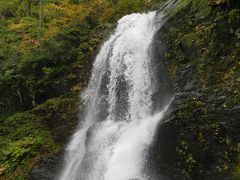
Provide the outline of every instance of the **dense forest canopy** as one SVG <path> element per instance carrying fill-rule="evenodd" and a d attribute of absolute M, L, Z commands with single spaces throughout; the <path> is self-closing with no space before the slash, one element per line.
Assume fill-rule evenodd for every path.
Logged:
<path fill-rule="evenodd" d="M 12 1 L 1 1 L 0 8 L 0 13 L 1 17 L 0 22 L 1 26 L 0 35 L 0 62 L 1 84 L 0 91 L 2 95 L 0 101 L 1 113 L 10 113 L 27 109 L 45 101 L 47 99 L 51 97 L 57 96 L 69 90 L 73 84 L 77 84 L 80 78 L 82 83 L 86 75 L 86 69 L 81 69 L 87 61 L 86 55 L 92 53 L 99 41 L 98 33 L 90 32 L 98 26 L 100 30 L 107 23 L 114 23 L 124 14 L 138 11 L 142 8 L 150 7 L 156 2 L 139 0 L 135 1 L 106 1 L 81 1 L 73 0 L 69 1 L 59 0 L 47 0 L 42 1 L 32 0 L 14 0 Z M 91 47 L 87 45 L 91 42 Z"/>
<path fill-rule="evenodd" d="M 0 0 L 0 179 L 26 179 L 31 168 L 42 159 L 61 150 L 67 139 L 73 131 L 77 124 L 78 109 L 81 101 L 78 95 L 87 85 L 91 71 L 93 61 L 101 44 L 111 33 L 116 26 L 117 22 L 122 16 L 135 12 L 142 12 L 157 9 L 166 0 Z M 236 121 L 222 121 L 216 118 L 210 119 L 207 114 L 211 109 L 216 110 L 219 102 L 222 109 L 229 111 L 239 106 L 240 100 L 240 9 L 239 0 L 182 0 L 173 12 L 169 12 L 172 25 L 162 38 L 166 46 L 164 56 L 169 62 L 169 75 L 174 79 L 190 63 L 199 78 L 199 93 L 204 95 L 200 97 L 194 97 L 180 107 L 176 118 L 188 120 L 188 125 L 181 126 L 181 133 L 195 133 L 196 129 L 201 129 L 196 136 L 198 145 L 205 150 L 215 143 L 221 158 L 217 160 L 221 166 L 216 165 L 216 169 L 221 173 L 230 172 L 236 179 L 240 177 L 239 155 L 240 147 L 236 139 L 239 133 Z M 179 172 L 188 178 L 193 176 L 197 163 L 191 150 L 188 140 L 182 137 L 181 142 L 174 150 L 179 156 Z M 206 102 L 214 105 L 209 108 L 205 106 Z M 180 17 L 174 19 L 174 14 Z"/>
<path fill-rule="evenodd" d="M 10 179 L 13 177 L 25 178 L 31 166 L 40 158 L 58 150 L 60 145 L 65 142 L 53 142 L 52 137 L 56 132 L 55 128 L 59 126 L 65 127 L 67 122 L 68 134 L 76 125 L 76 116 L 79 103 L 78 96 L 78 92 L 85 87 L 89 78 L 91 65 L 99 46 L 115 26 L 118 19 L 124 15 L 129 13 L 147 10 L 161 2 L 161 0 L 146 1 L 142 0 L 10 0 L 0 0 L 0 110 L 0 176 L 6 179 Z M 56 121 L 59 121 L 60 126 Z"/>

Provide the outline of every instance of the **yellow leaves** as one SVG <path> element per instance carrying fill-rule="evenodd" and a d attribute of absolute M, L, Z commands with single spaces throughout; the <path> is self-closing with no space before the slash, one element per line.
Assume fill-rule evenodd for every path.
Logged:
<path fill-rule="evenodd" d="M 78 5 L 66 3 L 56 4 L 52 3 L 48 3 L 43 9 L 43 14 L 46 16 L 50 16 L 54 18 L 58 18 L 62 17 L 69 18 L 77 18 L 75 17 L 82 18 L 84 15 L 84 6 L 80 4 Z"/>
<path fill-rule="evenodd" d="M 18 24 L 10 24 L 9 27 L 10 29 L 18 32 L 22 32 L 23 30 L 23 29 L 27 28 L 26 29 L 28 28 L 24 25 L 26 24 L 16 23 Z"/>
<path fill-rule="evenodd" d="M 224 78 L 223 78 L 226 83 L 230 83 L 230 82 L 234 81 L 235 77 L 234 74 L 235 76 L 234 68 L 235 70 L 234 66 L 233 68 L 229 70 L 229 71 L 225 73 Z"/>
<path fill-rule="evenodd" d="M 101 15 L 99 19 L 100 21 L 100 22 L 104 23 L 102 22 L 107 22 L 107 20 L 108 20 L 112 17 L 114 16 L 115 10 L 112 8 L 107 8 Z"/>
<path fill-rule="evenodd" d="M 26 35 L 23 37 L 23 43 L 28 44 L 35 46 L 38 46 L 39 45 L 39 41 L 30 37 Z"/>
<path fill-rule="evenodd" d="M 30 49 L 36 48 L 36 47 L 40 46 L 40 44 L 39 40 L 29 37 L 31 36 L 25 35 L 24 35 L 21 43 L 19 48 L 21 52 L 24 52 Z"/>
<path fill-rule="evenodd" d="M 49 21 L 46 25 L 45 23 L 46 30 L 42 38 L 44 40 L 46 40 L 53 37 L 54 36 L 59 33 L 59 31 L 65 28 L 68 24 L 77 20 L 78 21 L 82 20 L 82 19 L 88 15 L 88 13 L 86 13 L 86 8 L 85 6 L 81 4 L 76 4 L 78 5 L 73 4 L 65 3 L 64 2 L 59 4 L 50 3 L 43 7 L 43 16 L 49 20 Z"/>
<path fill-rule="evenodd" d="M 49 39 L 53 37 L 60 32 L 60 30 L 67 26 L 69 22 L 70 24 L 71 20 L 68 18 L 62 17 L 64 18 L 54 19 L 49 23 L 47 28 L 42 38 L 44 40 L 45 40 Z"/>
<path fill-rule="evenodd" d="M 46 31 L 43 36 L 42 39 L 45 40 L 49 39 L 56 35 L 60 30 L 61 29 L 57 26 L 51 26 L 51 28 Z"/>
<path fill-rule="evenodd" d="M 13 23 L 8 26 L 10 30 L 12 30 L 19 33 L 30 33 L 33 29 L 33 28 L 38 26 L 38 21 L 36 19 L 28 17 L 29 18 L 25 17 L 27 18 L 22 18 L 20 21 Z"/>
<path fill-rule="evenodd" d="M 17 47 L 16 48 L 20 50 L 22 52 L 24 52 L 40 45 L 39 41 L 37 40 L 38 32 L 39 34 L 38 22 L 36 19 L 28 17 L 29 18 L 23 18 L 19 21 L 11 24 L 9 24 L 8 28 L 13 31 L 21 35 L 21 39 L 20 44 L 16 44 Z M 14 46 L 13 44 L 12 46 Z"/>
<path fill-rule="evenodd" d="M 93 7 L 98 7 L 96 6 L 100 7 L 109 5 L 108 1 L 106 0 L 94 0 L 96 1 L 91 1 L 91 2 L 90 6 Z"/>
<path fill-rule="evenodd" d="M 71 88 L 71 91 L 77 93 L 81 92 L 85 86 L 83 85 L 85 84 L 80 83 L 76 85 Z"/>

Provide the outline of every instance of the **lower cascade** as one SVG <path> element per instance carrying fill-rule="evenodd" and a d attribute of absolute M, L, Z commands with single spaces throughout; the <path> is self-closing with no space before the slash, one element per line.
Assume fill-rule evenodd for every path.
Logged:
<path fill-rule="evenodd" d="M 141 14 L 134 14 L 128 15 L 119 20 L 118 25 L 115 31 L 111 36 L 102 46 L 93 66 L 92 75 L 88 87 L 81 95 L 84 108 L 84 117 L 78 129 L 75 133 L 66 149 L 64 168 L 59 176 L 59 180 L 144 180 L 149 179 L 144 169 L 144 165 L 146 161 L 147 150 L 152 141 L 156 129 L 164 114 L 167 109 L 168 105 L 163 106 L 163 108 L 157 110 L 154 107 L 154 96 L 157 92 L 159 87 L 156 86 L 156 80 L 154 71 L 152 70 L 154 65 L 151 61 L 151 45 L 156 31 L 164 22 L 164 12 L 163 10 L 157 14 L 158 18 L 156 22 L 156 12 L 152 12 Z"/>

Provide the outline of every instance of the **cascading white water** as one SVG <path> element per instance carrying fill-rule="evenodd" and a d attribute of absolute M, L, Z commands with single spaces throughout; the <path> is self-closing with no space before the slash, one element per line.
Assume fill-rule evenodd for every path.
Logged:
<path fill-rule="evenodd" d="M 148 179 L 143 171 L 143 167 L 146 149 L 150 145 L 156 127 L 163 115 L 167 107 L 160 112 L 153 112 L 152 94 L 156 91 L 153 82 L 153 76 L 151 72 L 149 49 L 154 34 L 156 30 L 156 25 L 154 21 L 155 12 L 143 14 L 133 14 L 126 16 L 119 20 L 115 33 L 104 43 L 97 57 L 93 67 L 92 76 L 88 87 L 82 95 L 82 99 L 86 107 L 86 115 L 83 122 L 80 127 L 73 136 L 71 141 L 66 150 L 65 159 L 65 165 L 59 180 L 113 180 Z M 162 11 L 160 18 L 164 16 Z"/>

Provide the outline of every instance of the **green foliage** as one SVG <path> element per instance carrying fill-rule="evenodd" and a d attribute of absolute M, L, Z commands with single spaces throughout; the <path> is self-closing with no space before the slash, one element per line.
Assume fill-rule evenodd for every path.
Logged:
<path fill-rule="evenodd" d="M 140 10 L 140 9 L 143 5 L 144 2 L 141 0 L 120 0 L 119 2 L 118 0 L 117 7 L 119 8 L 117 8 L 121 13 L 122 11 L 127 14 L 127 12 L 128 14 L 130 10 L 135 11 L 135 12 Z"/>
<path fill-rule="evenodd" d="M 58 128 L 64 127 L 65 128 L 64 132 L 61 132 L 61 136 L 63 137 L 59 140 L 58 136 L 53 139 L 59 143 L 65 143 L 65 141 L 72 131 L 73 131 L 77 124 L 78 116 L 77 117 L 79 107 L 80 105 L 80 101 L 77 94 L 70 94 L 72 95 L 67 95 L 52 99 L 49 100 L 33 109 L 32 112 L 40 117 L 42 122 L 47 125 L 47 126 L 52 134 L 55 134 Z"/>
<path fill-rule="evenodd" d="M 26 164 L 26 160 L 30 159 L 44 153 L 54 151 L 59 147 L 55 145 L 50 134 L 47 130 L 46 127 L 41 124 L 39 120 L 39 117 L 29 112 L 19 113 L 7 118 L 2 121 L 3 125 L 0 130 L 1 131 L 0 140 L 0 146 L 2 147 L 0 150 L 0 166 L 3 172 L 7 179 L 9 173 L 15 171 L 17 167 Z M 28 163 L 28 169 L 30 167 Z"/>
<path fill-rule="evenodd" d="M 0 71 L 1 76 L 0 81 L 2 85 L 0 91 L 4 96 L 1 97 L 3 102 L 10 101 L 7 103 L 3 103 L 2 106 L 6 106 L 6 104 L 12 105 L 13 104 L 21 108 L 26 108 L 34 106 L 36 103 L 40 103 L 51 97 L 58 96 L 70 90 L 73 85 L 80 81 L 85 84 L 87 77 L 87 68 L 86 70 L 87 64 L 88 41 L 90 34 L 90 27 L 87 22 L 77 25 L 70 25 L 67 30 L 63 30 L 56 36 L 50 40 L 44 41 L 42 42 L 41 47 L 35 48 L 30 51 L 23 53 L 20 52 L 16 55 L 19 60 L 10 60 L 11 57 L 3 62 L 2 71 Z M 79 55 L 84 54 L 84 57 Z"/>
<path fill-rule="evenodd" d="M 237 127 L 237 117 L 232 117 L 229 115 L 232 109 L 239 106 L 240 100 L 239 91 L 240 87 L 239 80 L 240 71 L 239 60 L 240 51 L 239 46 L 239 25 L 239 6 L 223 7 L 212 7 L 208 6 L 208 2 L 200 0 L 196 1 L 180 1 L 180 2 L 175 10 L 168 15 L 175 15 L 180 18 L 170 17 L 171 27 L 162 34 L 162 40 L 166 50 L 164 54 L 166 64 L 169 70 L 169 73 L 173 80 L 179 77 L 178 72 L 185 72 L 186 68 L 191 64 L 191 69 L 199 81 L 197 87 L 200 97 L 194 96 L 190 99 L 181 105 L 177 112 L 176 128 L 179 129 L 180 134 L 176 151 L 179 160 L 175 167 L 184 175 L 188 178 L 199 178 L 208 176 L 206 172 L 211 168 L 211 174 L 230 174 L 238 178 L 238 157 L 240 152 L 239 145 L 239 137 Z M 210 176 L 212 179 L 216 178 Z M 218 97 L 218 99 L 213 98 Z"/>
<path fill-rule="evenodd" d="M 234 178 L 232 179 L 236 180 L 239 180 L 240 178 L 240 165 L 238 164 L 235 168 L 234 174 Z"/>
<path fill-rule="evenodd" d="M 149 1 L 141 0 L 93 0 L 89 1 L 83 0 L 47 0 L 41 1 L 23 0 L 1 0 L 0 5 L 0 107 L 0 146 L 4 148 L 0 148 L 0 179 L 25 179 L 28 172 L 32 165 L 48 154 L 56 151 L 59 147 L 72 131 L 76 124 L 76 119 L 79 103 L 78 97 L 74 94 L 79 92 L 86 86 L 89 76 L 92 62 L 100 45 L 113 28 L 119 18 L 126 14 L 134 12 L 147 10 L 152 7 L 163 1 L 161 0 L 153 0 Z M 62 129 L 64 129 L 63 137 L 56 133 Z M 65 95 L 72 91 L 74 95 Z"/>
<path fill-rule="evenodd" d="M 79 107 L 79 103 L 80 101 L 78 97 L 78 95 L 74 94 L 72 95 L 67 95 L 56 98 L 51 99 L 47 101 L 43 104 L 41 104 L 32 110 L 35 114 L 41 114 L 41 117 L 45 115 L 48 116 L 48 115 L 53 116 L 61 116 L 65 118 L 72 113 L 71 111 L 75 110 Z M 67 114 L 68 113 L 70 114 Z"/>
<path fill-rule="evenodd" d="M 187 151 L 189 151 L 189 147 L 187 142 L 186 141 L 182 141 L 180 146 L 176 148 L 177 153 L 180 158 L 180 161 L 178 163 L 179 168 L 178 166 L 179 171 L 185 176 L 188 177 L 190 177 L 193 172 L 194 168 L 196 165 L 196 160 L 194 159 L 192 154 Z"/>
<path fill-rule="evenodd" d="M 213 107 L 215 102 L 210 102 L 213 100 L 208 100 L 208 105 L 203 103 L 200 99 L 194 97 L 183 104 L 180 108 L 177 113 L 177 124 L 176 124 L 179 129 L 180 140 L 181 140 L 177 146 L 176 150 L 179 160 L 177 164 L 178 171 L 187 177 L 205 177 L 204 172 L 207 167 L 211 164 L 213 169 L 211 169 L 212 173 L 225 173 L 233 170 L 236 162 L 237 162 L 235 158 L 239 153 L 239 147 L 238 143 L 237 136 L 233 135 L 235 131 L 235 127 L 230 124 L 233 123 L 227 115 L 223 118 L 220 116 L 212 115 L 215 113 L 222 113 L 220 112 L 216 112 L 215 108 Z M 211 158 L 211 162 L 206 162 L 207 158 Z"/>
<path fill-rule="evenodd" d="M 115 3 L 111 1 L 80 1 L 76 2 L 62 1 L 45 1 L 42 5 L 42 22 L 40 22 L 39 15 L 39 3 L 28 0 L 14 2 L 5 1 L 1 6 L 1 10 L 10 9 L 14 16 L 5 17 L 5 20 L 1 21 L 3 27 L 0 31 L 0 92 L 2 95 L 0 98 L 0 113 L 6 113 L 10 114 L 19 111 L 25 110 L 33 107 L 37 104 L 41 103 L 52 97 L 60 96 L 79 84 L 83 87 L 86 83 L 89 75 L 89 68 L 95 51 L 101 43 L 112 26 L 105 26 L 103 23 L 111 22 L 116 24 L 116 20 L 125 14 L 146 9 L 162 1 L 159 0 L 149 2 L 141 0 L 133 1 L 120 0 Z M 44 24 L 40 29 L 39 23 Z"/>
<path fill-rule="evenodd" d="M 13 179 L 19 177 L 26 179 L 28 173 L 31 168 L 38 160 L 47 155 L 58 151 L 76 126 L 78 118 L 77 118 L 79 103 L 78 94 L 70 94 L 49 100 L 42 104 L 37 106 L 30 111 L 15 114 L 9 117 L 0 117 L 0 146 L 2 147 L 0 150 L 0 169 L 1 179 Z M 61 131 L 60 135 L 55 132 Z"/>
<path fill-rule="evenodd" d="M 148 10 L 152 7 L 153 7 L 157 4 L 159 4 L 167 0 L 152 0 L 148 1 L 144 0 L 118 0 L 114 6 L 113 5 L 114 10 L 115 14 L 114 12 L 115 20 L 116 18 L 118 19 L 124 15 L 127 14 L 134 12 L 140 12 L 138 11 Z"/>

